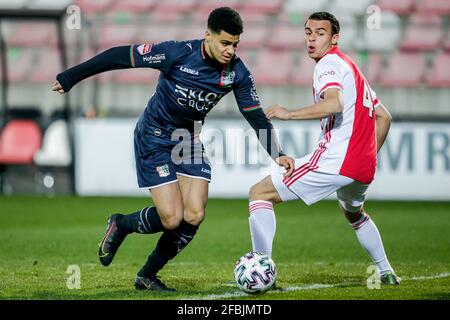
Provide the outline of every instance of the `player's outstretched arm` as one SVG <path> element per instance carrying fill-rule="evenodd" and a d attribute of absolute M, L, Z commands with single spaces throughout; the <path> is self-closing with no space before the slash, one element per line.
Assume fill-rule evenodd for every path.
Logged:
<path fill-rule="evenodd" d="M 78 65 L 75 66 L 57 75 L 56 80 L 52 86 L 52 90 L 60 93 L 61 94 L 67 92 L 76 84 L 84 79 L 99 73 L 112 70 L 128 68 L 133 67 L 130 58 L 130 46 L 120 46 L 111 48 Z"/>
<path fill-rule="evenodd" d="M 274 161 L 279 165 L 284 167 L 287 171 L 286 170 L 285 177 L 293 173 L 294 167 L 294 160 L 290 157 L 285 155 L 280 146 L 278 142 L 278 139 L 271 122 L 265 115 L 261 108 L 258 108 L 254 110 L 249 112 L 244 112 L 242 113 L 244 117 L 254 130 L 261 144 Z"/>
<path fill-rule="evenodd" d="M 380 103 L 375 110 L 376 118 L 375 117 L 376 123 L 376 130 L 377 148 L 377 152 L 380 150 L 385 141 L 389 131 L 392 119 L 391 115 L 384 105 Z"/>
<path fill-rule="evenodd" d="M 275 105 L 269 108 L 265 112 L 267 117 L 270 119 L 276 118 L 282 120 L 309 120 L 326 118 L 334 114 L 342 112 L 344 107 L 343 98 L 341 90 L 335 88 L 331 88 L 326 90 L 324 94 L 324 99 L 320 102 L 314 105 L 291 111 L 285 108 L 280 105 Z"/>

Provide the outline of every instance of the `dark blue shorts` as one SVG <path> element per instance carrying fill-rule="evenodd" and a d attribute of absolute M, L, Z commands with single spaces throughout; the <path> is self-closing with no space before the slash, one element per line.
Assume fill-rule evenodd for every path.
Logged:
<path fill-rule="evenodd" d="M 134 133 L 134 146 L 136 167 L 138 184 L 140 188 L 153 188 L 177 181 L 177 175 L 180 175 L 194 178 L 203 179 L 210 182 L 211 178 L 211 169 L 210 164 L 205 154 L 202 143 L 198 143 L 187 148 L 181 148 L 180 145 L 174 145 L 174 142 L 168 141 L 167 145 L 161 145 L 160 138 L 157 143 L 152 139 L 152 135 L 136 129 Z"/>

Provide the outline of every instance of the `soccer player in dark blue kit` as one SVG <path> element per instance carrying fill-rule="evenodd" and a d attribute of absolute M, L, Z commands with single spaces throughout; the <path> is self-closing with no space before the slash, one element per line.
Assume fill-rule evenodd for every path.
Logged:
<path fill-rule="evenodd" d="M 172 291 L 156 275 L 169 260 L 173 259 L 193 238 L 204 218 L 208 195 L 208 184 L 211 178 L 211 169 L 198 136 L 198 126 L 202 124 L 206 115 L 226 93 L 233 91 L 240 111 L 255 131 L 267 152 L 278 164 L 286 169 L 286 177 L 295 169 L 293 159 L 285 155 L 279 147 L 272 125 L 261 109 L 253 78 L 247 67 L 235 53 L 243 28 L 242 20 L 237 12 L 225 6 L 214 10 L 210 13 L 204 39 L 185 41 L 170 41 L 153 44 L 130 45 L 111 48 L 80 64 L 58 74 L 52 90 L 61 93 L 67 92 L 78 82 L 92 75 L 111 70 L 139 67 L 160 69 L 160 75 L 155 94 L 150 99 L 135 128 L 134 139 L 137 176 L 139 188 L 149 188 L 154 205 L 127 215 L 117 213 L 110 216 L 107 223 L 107 231 L 100 244 L 98 253 L 100 261 L 105 267 L 109 265 L 126 235 L 135 232 L 143 234 L 162 233 L 157 245 L 135 278 L 136 289 L 164 291 Z M 186 132 L 189 139 L 185 139 L 181 152 L 172 152 L 180 142 L 177 134 L 179 130 Z"/>

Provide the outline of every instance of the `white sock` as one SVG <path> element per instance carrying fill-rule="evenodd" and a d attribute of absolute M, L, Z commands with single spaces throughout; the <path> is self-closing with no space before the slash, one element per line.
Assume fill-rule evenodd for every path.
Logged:
<path fill-rule="evenodd" d="M 258 201 L 251 201 L 249 204 L 249 221 L 253 250 L 254 251 L 265 253 L 271 257 L 273 240 L 275 235 L 276 227 L 276 221 L 272 203 L 267 201 L 256 200 Z"/>
<path fill-rule="evenodd" d="M 351 224 L 352 227 L 355 231 L 358 239 L 362 247 L 364 248 L 375 264 L 379 273 L 382 274 L 388 271 L 394 272 L 389 262 L 385 253 L 381 237 L 377 228 L 375 224 L 370 217 L 370 216 L 364 213 L 362 218 L 355 222 Z"/>

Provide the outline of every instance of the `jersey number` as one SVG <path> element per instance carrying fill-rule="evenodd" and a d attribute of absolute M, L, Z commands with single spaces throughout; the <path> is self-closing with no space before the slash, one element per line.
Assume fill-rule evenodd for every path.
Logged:
<path fill-rule="evenodd" d="M 369 116 L 372 117 L 373 117 L 374 107 L 374 105 L 370 89 L 365 81 L 364 80 L 364 85 L 363 102 L 363 106 L 369 109 Z"/>

